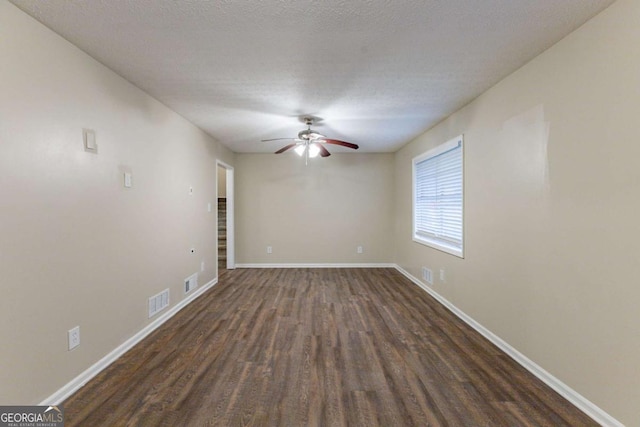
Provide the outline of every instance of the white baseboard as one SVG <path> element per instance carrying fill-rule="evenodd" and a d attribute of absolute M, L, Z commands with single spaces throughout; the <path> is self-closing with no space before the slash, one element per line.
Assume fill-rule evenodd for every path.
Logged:
<path fill-rule="evenodd" d="M 246 263 L 244 264 L 240 263 L 235 265 L 236 268 L 396 268 L 396 264 L 392 263 L 278 263 Z"/>
<path fill-rule="evenodd" d="M 406 277 L 429 294 L 458 317 L 490 341 L 513 359 L 595 421 L 605 427 L 624 427 L 624 425 L 593 403 L 548 372 L 514 348 L 505 341 L 496 335 L 476 321 L 432 289 L 398 265 L 394 267 Z"/>
<path fill-rule="evenodd" d="M 112 363 L 172 317 L 191 302 L 212 287 L 218 282 L 217 277 L 203 286 L 195 290 L 189 297 L 182 300 L 133 336 L 124 342 L 86 370 L 80 374 L 53 394 L 45 399 L 39 404 L 40 406 L 59 405 L 66 399 L 106 368 Z"/>

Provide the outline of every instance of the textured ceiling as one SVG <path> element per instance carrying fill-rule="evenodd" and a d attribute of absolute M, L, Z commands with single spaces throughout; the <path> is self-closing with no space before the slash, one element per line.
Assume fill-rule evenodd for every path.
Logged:
<path fill-rule="evenodd" d="M 614 0 L 359 0 L 295 1 L 273 0 L 254 1 L 154 0 L 11 0 L 13 3 L 110 68 L 179 113 L 236 152 L 269 152 L 280 148 L 280 142 L 261 143 L 260 139 L 295 136 L 304 127 L 297 117 L 308 113 L 323 119 L 316 128 L 329 137 L 358 143 L 364 152 L 392 152 L 462 106 L 611 4 Z M 332 152 L 349 151 L 332 145 Z"/>

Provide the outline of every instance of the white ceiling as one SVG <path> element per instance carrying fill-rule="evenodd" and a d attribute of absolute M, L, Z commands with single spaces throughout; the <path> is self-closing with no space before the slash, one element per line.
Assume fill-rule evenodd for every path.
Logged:
<path fill-rule="evenodd" d="M 110 68 L 179 113 L 236 152 L 271 152 L 283 146 L 282 141 L 263 143 L 260 139 L 296 136 L 304 127 L 297 117 L 307 113 L 324 119 L 316 128 L 328 137 L 358 143 L 364 152 L 392 152 L 449 115 L 608 6 L 614 0 L 370 0 L 285 1 L 281 0 L 242 1 L 168 0 L 11 0 L 13 3 Z M 349 150 L 331 145 L 332 152 Z"/>

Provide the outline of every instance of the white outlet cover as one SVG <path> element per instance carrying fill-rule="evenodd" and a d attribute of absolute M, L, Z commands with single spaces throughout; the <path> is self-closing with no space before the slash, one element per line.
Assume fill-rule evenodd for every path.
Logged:
<path fill-rule="evenodd" d="M 266 250 L 268 254 L 271 254 L 273 251 L 272 246 L 267 246 L 267 249 Z"/>
<path fill-rule="evenodd" d="M 207 205 L 207 212 L 212 212 L 212 205 L 210 201 Z"/>
<path fill-rule="evenodd" d="M 124 187 L 127 188 L 131 188 L 132 186 L 132 174 L 127 172 L 125 172 L 124 175 Z"/>
<path fill-rule="evenodd" d="M 80 344 L 80 330 L 79 326 L 76 326 L 68 331 L 68 349 L 71 350 L 79 346 Z"/>
<path fill-rule="evenodd" d="M 193 195 L 193 187 L 189 187 L 189 195 Z"/>

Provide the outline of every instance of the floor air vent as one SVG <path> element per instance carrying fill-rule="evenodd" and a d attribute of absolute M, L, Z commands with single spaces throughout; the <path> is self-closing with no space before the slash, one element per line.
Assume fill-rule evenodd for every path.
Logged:
<path fill-rule="evenodd" d="M 188 293 L 197 287 L 197 277 L 198 277 L 197 273 L 196 273 L 191 276 L 185 279 L 184 286 L 184 290 L 185 294 Z"/>
<path fill-rule="evenodd" d="M 425 267 L 423 267 L 422 270 L 422 276 L 425 281 L 430 284 L 433 284 L 433 274 L 432 270 Z"/>
<path fill-rule="evenodd" d="M 149 298 L 148 305 L 149 313 L 148 317 L 150 318 L 165 308 L 169 305 L 169 289 L 165 289 L 165 290 L 158 294 Z"/>

